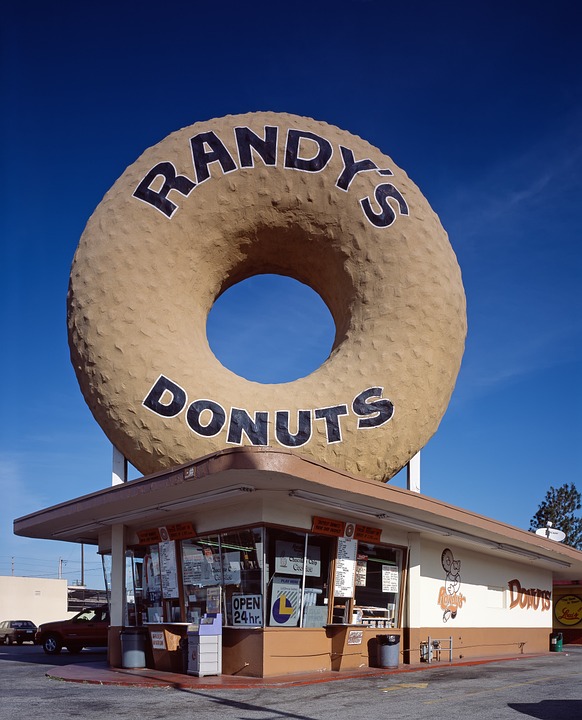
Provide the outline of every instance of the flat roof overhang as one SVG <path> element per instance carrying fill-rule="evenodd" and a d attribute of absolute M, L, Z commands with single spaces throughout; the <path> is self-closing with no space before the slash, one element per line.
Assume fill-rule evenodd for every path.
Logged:
<path fill-rule="evenodd" d="M 283 450 L 267 448 L 243 447 L 224 450 L 172 469 L 117 485 L 29 514 L 14 521 L 15 535 L 98 545 L 100 534 L 109 527 L 122 524 L 134 530 L 162 526 L 211 506 L 239 505 L 245 502 L 284 498 L 292 503 L 301 503 L 312 509 L 313 515 L 338 514 L 350 519 L 365 519 L 365 524 L 377 527 L 390 526 L 442 542 L 446 538 L 457 545 L 478 548 L 480 552 L 530 563 L 553 571 L 554 579 L 573 580 L 582 579 L 582 552 L 562 544 L 415 492 L 352 476 Z"/>

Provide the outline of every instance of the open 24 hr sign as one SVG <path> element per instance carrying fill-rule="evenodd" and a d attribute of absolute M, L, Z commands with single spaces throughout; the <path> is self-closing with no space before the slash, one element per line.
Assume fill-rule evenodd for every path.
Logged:
<path fill-rule="evenodd" d="M 232 595 L 232 609 L 233 625 L 242 626 L 263 626 L 262 595 Z"/>

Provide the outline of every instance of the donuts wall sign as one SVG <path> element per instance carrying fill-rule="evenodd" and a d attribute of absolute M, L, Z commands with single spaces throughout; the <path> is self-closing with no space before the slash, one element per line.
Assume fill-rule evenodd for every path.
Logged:
<path fill-rule="evenodd" d="M 217 163 L 222 173 L 230 173 L 238 169 L 254 167 L 255 157 L 267 167 L 276 167 L 278 139 L 280 128 L 276 126 L 265 126 L 263 135 L 259 136 L 248 127 L 234 127 L 238 164 L 225 145 L 215 132 L 209 131 L 196 134 L 189 141 L 197 183 L 185 175 L 179 175 L 173 163 L 166 161 L 156 164 L 142 179 L 132 196 L 149 204 L 170 219 L 180 207 L 167 197 L 173 191 L 187 197 L 197 186 L 211 178 L 210 165 Z M 318 173 L 325 169 L 335 152 L 332 143 L 320 135 L 303 130 L 287 129 L 283 169 L 312 173 Z M 402 195 L 392 183 L 381 183 L 376 186 L 373 195 L 378 208 L 375 210 L 369 196 L 358 200 L 366 219 L 377 228 L 389 227 L 394 221 L 397 214 L 408 215 L 409 209 Z M 379 175 L 388 176 L 394 175 L 389 168 L 382 169 L 368 158 L 357 160 L 352 150 L 339 144 L 342 162 L 342 168 L 334 186 L 347 193 L 353 180 L 359 173 L 374 171 Z M 153 189 L 156 182 L 160 188 Z"/>
<path fill-rule="evenodd" d="M 347 403 L 318 408 L 298 410 L 295 423 L 296 433 L 291 432 L 290 411 L 281 409 L 274 413 L 274 423 L 268 411 L 256 411 L 253 416 L 243 408 L 231 407 L 227 417 L 227 410 L 214 400 L 199 399 L 188 404 L 186 390 L 162 375 L 158 379 L 143 402 L 144 406 L 161 417 L 177 418 L 188 405 L 185 415 L 185 421 L 192 432 L 201 437 L 215 437 L 228 425 L 226 440 L 227 444 L 242 445 L 244 436 L 254 446 L 268 446 L 270 439 L 269 429 L 272 425 L 276 441 L 284 447 L 293 448 L 300 447 L 311 441 L 313 422 L 319 420 L 324 424 L 327 444 L 342 442 L 341 418 L 349 414 Z M 358 418 L 356 428 L 361 429 L 376 428 L 389 421 L 395 412 L 391 401 L 382 397 L 382 388 L 372 387 L 358 394 L 351 404 L 351 411 Z"/>
<path fill-rule="evenodd" d="M 73 260 L 68 297 L 68 326 L 71 357 L 85 401 L 108 437 L 141 473 L 153 473 L 207 455 L 234 444 L 283 446 L 316 461 L 364 477 L 385 481 L 394 475 L 434 434 L 449 402 L 460 366 L 466 333 L 465 299 L 459 267 L 444 229 L 418 188 L 390 158 L 362 139 L 323 122 L 286 114 L 264 112 L 214 119 L 179 130 L 149 149 L 123 173 L 90 217 Z M 233 284 L 260 273 L 284 274 L 310 286 L 324 299 L 335 321 L 336 337 L 329 358 L 310 375 L 289 383 L 270 385 L 247 381 L 224 368 L 210 350 L 205 330 L 208 314 L 216 298 Z"/>

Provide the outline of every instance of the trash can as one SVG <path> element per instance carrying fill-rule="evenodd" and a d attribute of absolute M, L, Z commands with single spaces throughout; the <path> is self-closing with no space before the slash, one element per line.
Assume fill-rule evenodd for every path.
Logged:
<path fill-rule="evenodd" d="M 146 647 L 146 637 L 147 629 L 139 627 L 126 627 L 120 632 L 122 657 L 122 667 L 127 669 L 146 668 L 146 659 L 145 655 Z"/>
<path fill-rule="evenodd" d="M 550 647 L 550 651 L 555 652 L 561 652 L 563 648 L 563 636 L 561 632 L 551 634 L 551 638 Z"/>
<path fill-rule="evenodd" d="M 399 651 L 400 637 L 397 635 L 377 635 L 376 637 L 378 654 L 377 658 L 379 667 L 384 668 L 394 668 L 399 666 Z"/>

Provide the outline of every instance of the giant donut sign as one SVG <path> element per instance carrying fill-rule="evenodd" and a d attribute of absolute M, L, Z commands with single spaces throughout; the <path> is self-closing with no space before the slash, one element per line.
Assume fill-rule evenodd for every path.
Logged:
<path fill-rule="evenodd" d="M 97 421 L 112 442 L 143 474 L 159 471 L 238 444 L 282 448 L 360 476 L 382 480 L 390 479 L 433 435 L 447 407 L 460 366 L 466 332 L 465 300 L 459 267 L 444 229 L 420 191 L 391 159 L 360 138 L 325 123 L 293 115 L 266 112 L 220 118 L 181 129 L 148 150 L 126 170 L 97 207 L 82 236 L 72 266 L 68 299 L 68 322 L 71 357 L 82 392 Z M 307 377 L 286 384 L 264 385 L 241 378 L 222 366 L 210 350 L 206 335 L 206 318 L 216 298 L 231 285 L 261 272 L 287 275 L 311 286 L 328 305 L 337 327 L 334 345 L 328 361 Z"/>

